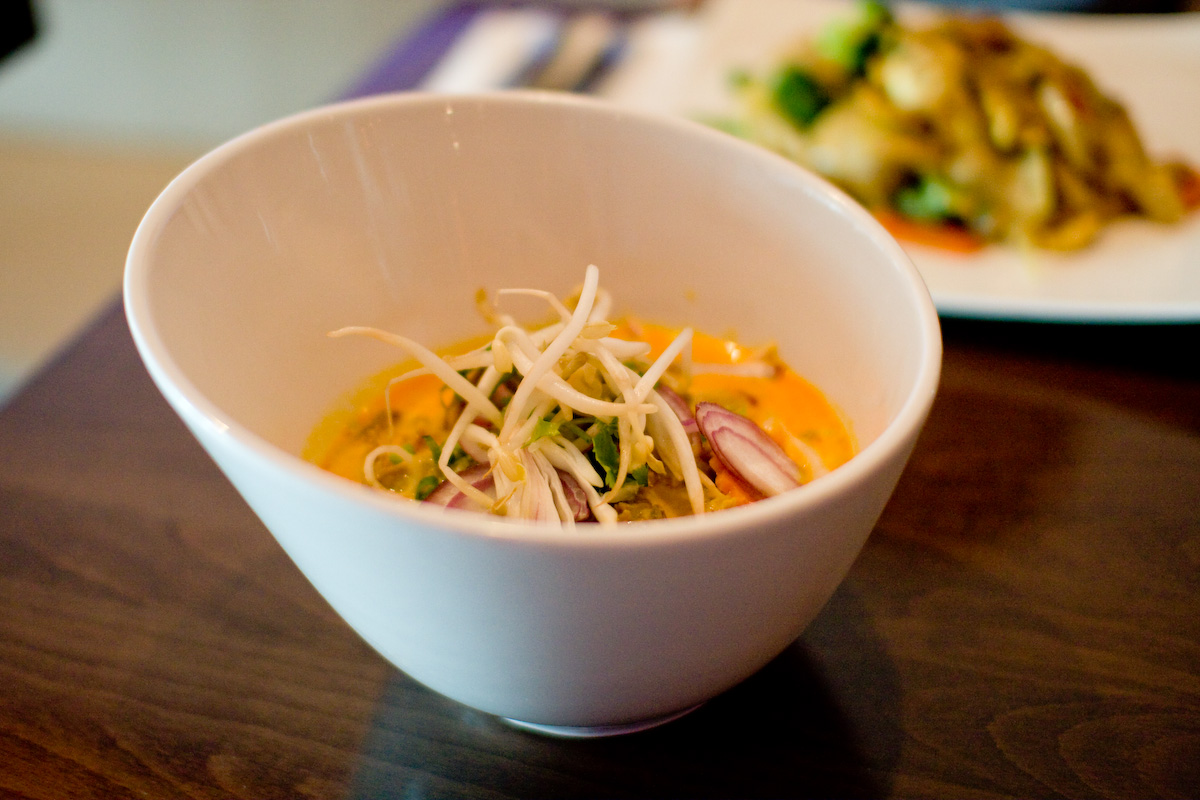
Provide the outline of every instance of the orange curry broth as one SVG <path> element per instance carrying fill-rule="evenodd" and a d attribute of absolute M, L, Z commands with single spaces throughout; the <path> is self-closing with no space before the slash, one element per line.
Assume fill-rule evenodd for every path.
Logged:
<path fill-rule="evenodd" d="M 367 453 L 379 444 L 412 444 L 428 434 L 440 440 L 452 421 L 446 418 L 455 395 L 435 375 L 421 375 L 390 386 L 391 409 L 404 411 L 395 421 L 391 437 L 382 425 L 372 438 L 362 436 L 363 428 L 380 419 L 385 409 L 384 393 L 389 380 L 415 366 L 411 361 L 380 373 L 351 395 L 349 405 L 325 417 L 313 432 L 303 457 L 330 472 L 360 483 L 364 482 L 363 465 Z M 846 462 L 855 452 L 856 444 L 848 423 L 817 388 L 786 367 L 770 378 L 710 373 L 693 375 L 688 390 L 693 403 L 705 400 L 718 403 L 757 422 L 800 466 L 808 461 L 790 439 L 799 438 L 818 453 L 829 470 Z M 732 339 L 694 332 L 692 344 L 692 361 L 698 364 L 733 365 L 761 358 L 762 349 L 747 349 Z M 676 336 L 680 330 L 655 324 L 621 321 L 612 335 L 618 338 L 649 343 L 652 349 L 646 360 L 654 360 Z M 483 343 L 477 339 L 442 352 L 446 354 L 464 352 Z M 428 449 L 420 442 L 417 453 Z"/>
<path fill-rule="evenodd" d="M 703 401 L 715 402 L 755 421 L 785 450 L 793 461 L 802 465 L 807 461 L 805 455 L 797 451 L 791 440 L 793 436 L 802 440 L 819 454 L 829 470 L 846 462 L 855 452 L 856 444 L 848 423 L 827 399 L 821 391 L 786 366 L 778 375 L 767 378 L 710 373 L 693 375 L 689 387 L 691 403 Z M 692 361 L 698 364 L 731 365 L 752 361 L 761 356 L 761 349 L 745 348 L 733 338 L 722 338 L 697 331 L 692 335 Z M 635 335 L 629 323 L 623 323 L 612 335 L 649 343 L 652 349 L 649 359 L 655 358 L 677 335 L 678 329 L 640 322 Z"/>

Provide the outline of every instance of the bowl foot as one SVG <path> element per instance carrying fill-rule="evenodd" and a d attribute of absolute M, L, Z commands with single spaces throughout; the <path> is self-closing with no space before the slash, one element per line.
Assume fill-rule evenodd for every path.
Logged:
<path fill-rule="evenodd" d="M 701 704 L 661 716 L 627 723 L 595 726 L 563 726 L 534 723 L 508 718 L 501 718 L 503 722 L 516 728 L 552 737 L 567 738 L 596 738 L 621 735 L 648 730 L 676 720 L 699 708 Z"/>

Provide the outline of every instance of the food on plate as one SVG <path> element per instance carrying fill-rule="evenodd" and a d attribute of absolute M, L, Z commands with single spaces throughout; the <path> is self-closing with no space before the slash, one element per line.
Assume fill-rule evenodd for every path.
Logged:
<path fill-rule="evenodd" d="M 783 364 L 773 346 L 748 348 L 728 339 L 626 319 L 608 322 L 612 296 L 599 286 L 599 269 L 589 265 L 581 289 L 566 301 L 538 289 L 504 289 L 499 296 L 529 295 L 547 303 L 553 316 L 549 323 L 526 327 L 481 296 L 480 306 L 495 332 L 485 340 L 442 356 L 408 338 L 374 328 L 352 327 L 333 331 L 330 336 L 364 335 L 395 345 L 417 362 L 366 387 L 353 412 L 330 415 L 315 431 L 305 456 L 331 472 L 416 501 L 568 526 L 585 521 L 608 523 L 700 514 L 745 504 L 799 487 L 847 461 L 855 450 L 850 428 L 819 391 Z"/>
<path fill-rule="evenodd" d="M 880 2 L 861 2 L 851 17 L 834 20 L 816 35 L 780 58 L 768 75 L 736 74 L 733 82 L 740 107 L 735 130 L 815 170 L 851 193 L 900 238 L 958 251 L 973 251 L 988 242 L 1006 242 L 1053 250 L 1074 250 L 1088 246 L 1111 221 L 1129 215 L 1172 224 L 1200 203 L 1200 180 L 1188 164 L 1151 158 L 1123 104 L 1102 92 L 1084 70 L 1061 59 L 1046 48 L 1020 38 L 999 18 L 945 15 L 929 28 L 906 27 Z"/>

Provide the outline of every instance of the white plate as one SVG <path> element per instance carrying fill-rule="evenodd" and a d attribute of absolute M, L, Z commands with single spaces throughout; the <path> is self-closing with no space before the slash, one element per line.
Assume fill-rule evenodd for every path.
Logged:
<path fill-rule="evenodd" d="M 1167 323 L 1200 322 L 1200 213 L 1173 227 L 1135 221 L 1116 223 L 1091 249 L 1071 254 L 1024 253 L 997 245 L 972 256 L 956 256 L 916 246 L 906 247 L 924 276 L 939 310 L 945 315 L 1015 320 Z M 1174 156 L 1200 166 L 1200 12 L 1165 15 L 1122 15 L 1018 14 L 1007 18 L 1016 31 L 1088 69 L 1103 91 L 1120 99 L 1130 111 L 1149 151 L 1159 157 Z M 693 116 L 726 113 L 731 109 L 726 80 L 732 68 L 765 68 L 788 43 L 811 35 L 829 16 L 847 12 L 851 4 L 838 0 L 714 0 L 704 13 L 685 82 L 669 101 L 659 94 L 655 101 L 673 111 Z M 929 6 L 898 4 L 899 17 L 916 21 L 932 12 Z M 631 86 L 637 76 L 625 75 L 621 81 Z M 651 102 L 645 95 L 630 100 Z"/>

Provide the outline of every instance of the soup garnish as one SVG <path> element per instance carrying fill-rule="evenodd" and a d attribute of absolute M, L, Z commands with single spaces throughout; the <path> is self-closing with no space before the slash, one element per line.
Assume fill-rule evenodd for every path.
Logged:
<path fill-rule="evenodd" d="M 849 429 L 821 394 L 789 369 L 771 347 L 752 349 L 687 328 L 675 330 L 630 319 L 608 322 L 612 296 L 599 286 L 599 269 L 589 265 L 581 289 L 565 301 L 544 290 L 502 289 L 500 297 L 519 294 L 544 299 L 555 316 L 551 323 L 526 327 L 499 310 L 485 309 L 496 330 L 484 343 L 444 356 L 407 337 L 372 327 L 349 327 L 330 332 L 330 337 L 368 336 L 403 349 L 417 364 L 371 389 L 353 421 L 333 416 L 319 427 L 307 456 L 332 472 L 414 500 L 514 518 L 571 526 L 586 521 L 609 523 L 706 513 L 763 499 L 798 487 L 849 459 L 855 449 Z"/>

